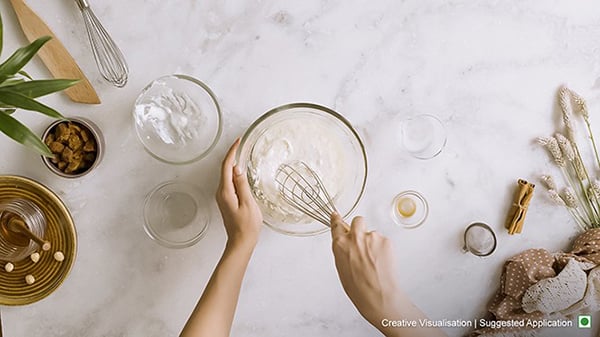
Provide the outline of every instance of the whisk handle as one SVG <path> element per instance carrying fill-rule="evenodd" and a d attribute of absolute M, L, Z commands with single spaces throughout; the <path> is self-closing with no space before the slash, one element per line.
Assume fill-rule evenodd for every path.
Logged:
<path fill-rule="evenodd" d="M 86 0 L 75 0 L 77 3 L 80 9 L 82 9 L 82 10 L 90 7 L 89 2 Z"/>
<path fill-rule="evenodd" d="M 82 10 L 90 7 L 89 2 L 86 0 L 75 0 L 77 3 L 80 9 L 82 9 Z"/>

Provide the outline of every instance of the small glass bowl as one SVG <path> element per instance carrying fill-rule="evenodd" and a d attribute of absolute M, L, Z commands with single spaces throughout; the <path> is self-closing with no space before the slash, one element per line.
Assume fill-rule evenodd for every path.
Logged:
<path fill-rule="evenodd" d="M 59 124 L 67 122 L 73 123 L 86 130 L 96 143 L 96 155 L 91 166 L 84 171 L 73 173 L 66 173 L 59 169 L 57 165 L 52 162 L 52 158 L 44 156 L 41 156 L 43 162 L 48 168 L 51 171 L 59 176 L 66 178 L 77 178 L 86 175 L 99 165 L 103 157 L 105 144 L 102 134 L 98 126 L 88 119 L 81 117 L 72 117 L 67 119 L 58 120 L 49 125 L 43 133 L 42 138 L 45 142 L 50 133 L 54 131 L 54 130 Z"/>
<path fill-rule="evenodd" d="M 183 248 L 192 246 L 202 239 L 207 229 L 211 217 L 208 200 L 197 186 L 187 183 L 168 181 L 159 185 L 147 195 L 144 207 L 144 228 L 149 237 L 158 243 L 169 248 Z"/>
<path fill-rule="evenodd" d="M 37 205 L 30 201 L 25 199 L 12 199 L 0 202 L 0 261 L 17 262 L 22 260 L 38 250 L 39 246 L 33 241 L 22 234 L 13 232 L 6 228 L 5 222 L 11 217 L 17 216 L 22 219 L 29 229 L 40 238 L 44 238 L 46 227 L 46 221 L 43 213 Z"/>
<path fill-rule="evenodd" d="M 169 75 L 158 78 L 145 87 L 135 102 L 133 113 L 135 128 L 138 137 L 148 153 L 157 159 L 170 164 L 187 164 L 198 160 L 206 156 L 212 150 L 219 140 L 222 130 L 222 115 L 216 96 L 206 84 L 194 78 L 184 75 Z"/>
<path fill-rule="evenodd" d="M 442 122 L 435 116 L 427 114 L 421 114 L 402 120 L 400 126 L 401 130 L 400 134 L 401 142 L 405 150 L 414 157 L 418 159 L 432 159 L 441 153 L 447 142 L 447 137 L 445 128 Z"/>
<path fill-rule="evenodd" d="M 419 227 L 424 223 L 428 216 L 429 208 L 427 201 L 420 193 L 416 191 L 409 190 L 400 193 L 393 199 L 392 206 L 392 217 L 395 223 L 398 225 L 408 229 Z"/>

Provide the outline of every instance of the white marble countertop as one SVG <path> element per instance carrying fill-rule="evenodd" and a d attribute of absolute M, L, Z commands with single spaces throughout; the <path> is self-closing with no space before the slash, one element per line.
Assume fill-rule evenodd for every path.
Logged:
<path fill-rule="evenodd" d="M 101 127 L 107 142 L 105 157 L 94 173 L 77 180 L 64 180 L 48 172 L 38 157 L 1 135 L 0 173 L 22 175 L 38 180 L 60 194 L 72 212 L 80 239 L 77 259 L 67 281 L 47 299 L 24 307 L 1 307 L 4 336 L 177 336 L 201 293 L 223 249 L 225 236 L 215 203 L 210 204 L 214 215 L 207 235 L 198 245 L 182 250 L 165 249 L 147 238 L 142 227 L 142 204 L 147 191 L 169 178 L 197 183 L 208 194 L 214 194 L 220 161 L 229 145 L 255 119 L 270 108 L 293 101 L 309 101 L 332 107 L 353 122 L 367 146 L 370 170 L 366 193 L 356 213 L 366 216 L 370 227 L 391 237 L 399 259 L 401 283 L 417 304 L 433 319 L 472 319 L 481 317 L 498 284 L 503 261 L 526 248 L 566 249 L 577 229 L 565 210 L 552 206 L 540 187 L 536 193 L 522 235 L 510 237 L 502 227 L 517 178 L 537 180 L 538 175 L 553 169 L 545 152 L 533 143 L 534 137 L 551 134 L 556 126 L 555 93 L 565 83 L 588 99 L 594 121 L 600 108 L 600 5 L 595 1 L 400 1 L 388 0 L 224 1 L 92 0 L 92 7 L 125 53 L 132 74 L 125 89 L 116 89 L 102 80 L 93 61 L 82 20 L 74 1 L 28 0 L 28 4 L 39 13 L 74 56 L 100 94 L 103 104 L 89 107 L 70 102 L 62 93 L 43 100 L 68 116 L 87 116 Z M 378 336 L 378 332 L 361 319 L 337 282 L 328 235 L 306 238 L 285 237 L 265 227 L 244 283 L 231 336 L 336 336 L 355 337 Z M 201 79 L 216 92 L 224 113 L 224 132 L 215 150 L 204 160 L 185 166 L 168 166 L 147 155 L 132 129 L 132 105 L 140 90 L 156 76 L 183 72 Z M 435 114 L 447 125 L 448 143 L 442 154 L 430 161 L 413 160 L 397 145 L 398 120 L 419 113 Z M 427 196 L 432 210 L 427 223 L 415 231 L 395 227 L 389 215 L 391 198 L 405 189 L 417 189 Z M 475 219 L 489 223 L 499 235 L 499 248 L 490 258 L 479 258 L 461 253 L 462 230 Z M 4 60 L 8 52 L 26 43 L 7 1 L 0 3 L 5 31 Z M 21 110 L 15 114 L 40 134 L 50 120 Z M 50 76 L 38 59 L 25 68 L 37 79 Z M 569 330 L 569 335 L 591 336 L 590 330 Z M 450 336 L 460 336 L 465 331 L 448 329 Z"/>

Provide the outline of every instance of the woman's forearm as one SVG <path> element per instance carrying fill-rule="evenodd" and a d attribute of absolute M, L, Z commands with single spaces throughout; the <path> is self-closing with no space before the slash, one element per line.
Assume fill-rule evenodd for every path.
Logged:
<path fill-rule="evenodd" d="M 180 337 L 225 337 L 229 336 L 236 308 L 241 286 L 246 269 L 252 254 L 254 245 L 237 244 L 228 242 L 222 256 L 213 273 L 202 295 L 184 328 Z"/>

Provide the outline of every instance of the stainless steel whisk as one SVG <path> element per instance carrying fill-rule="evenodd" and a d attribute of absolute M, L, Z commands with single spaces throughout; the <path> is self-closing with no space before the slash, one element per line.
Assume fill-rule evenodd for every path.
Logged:
<path fill-rule="evenodd" d="M 310 168 L 307 164 L 301 161 L 297 161 L 289 164 L 281 164 L 277 170 L 275 178 L 279 192 L 283 199 L 291 206 L 315 220 L 320 222 L 329 227 L 331 215 L 337 210 L 330 195 L 325 188 L 320 178 L 315 171 Z"/>
<path fill-rule="evenodd" d="M 87 0 L 75 0 L 81 11 L 85 22 L 87 33 L 89 38 L 96 63 L 101 74 L 107 81 L 118 87 L 123 87 L 127 84 L 129 70 L 123 54 L 103 26 L 92 10 Z"/>

